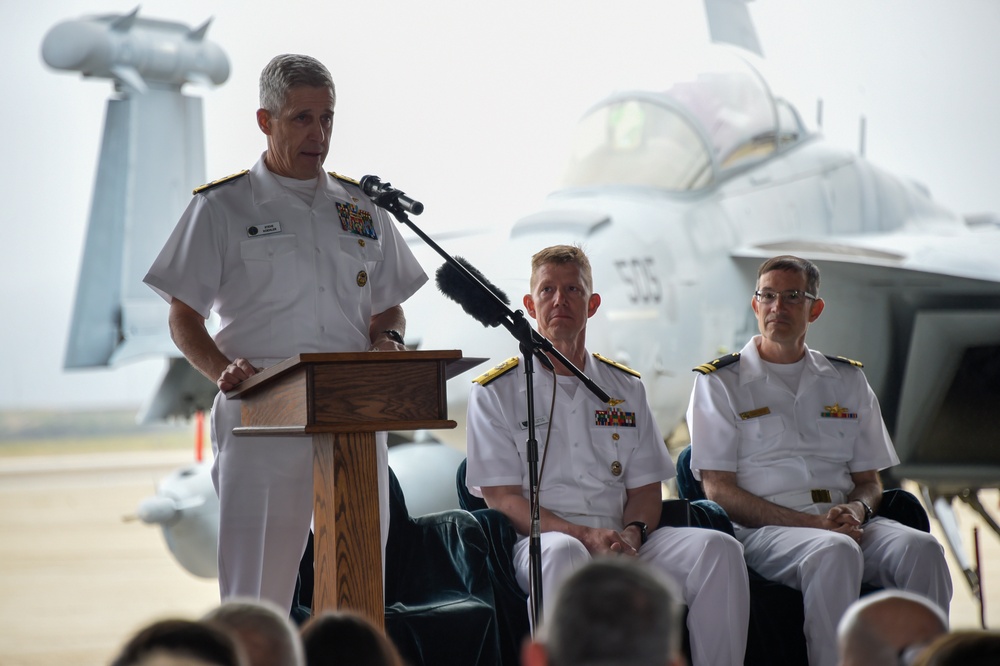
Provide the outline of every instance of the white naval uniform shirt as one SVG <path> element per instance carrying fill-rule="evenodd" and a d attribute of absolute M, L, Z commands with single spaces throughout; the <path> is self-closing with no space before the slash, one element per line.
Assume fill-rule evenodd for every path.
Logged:
<path fill-rule="evenodd" d="M 368 329 L 370 317 L 406 300 L 428 279 L 387 215 L 354 186 L 321 172 L 311 207 L 281 185 L 260 158 L 247 175 L 196 194 L 143 281 L 168 301 L 174 296 L 207 318 L 214 309 L 222 320 L 214 341 L 228 358 L 281 360 L 297 353 L 363 351 L 370 346 Z M 343 228 L 340 211 L 354 211 L 358 216 L 369 217 L 376 239 Z"/>
<path fill-rule="evenodd" d="M 598 425 L 602 417 L 597 413 L 611 409 L 581 384 L 572 397 L 558 387 L 547 456 L 540 484 L 540 504 L 567 521 L 591 527 L 621 530 L 627 490 L 672 478 L 675 470 L 648 405 L 644 387 L 638 378 L 588 355 L 583 371 L 613 398 L 625 400 L 616 409 L 634 415 L 634 427 Z M 468 436 L 467 484 L 474 494 L 482 486 L 521 485 L 524 498 L 529 498 L 529 479 L 527 459 L 527 418 L 526 391 L 522 361 L 518 367 L 483 386 L 474 384 L 470 395 L 467 420 Z M 544 455 L 554 375 L 535 362 L 534 389 L 536 429 L 540 461 Z M 612 471 L 613 462 L 620 462 L 622 473 L 616 476 Z"/>
<path fill-rule="evenodd" d="M 691 468 L 696 478 L 701 479 L 701 470 L 736 472 L 738 487 L 788 508 L 815 513 L 825 512 L 833 504 L 842 502 L 854 486 L 850 473 L 883 469 L 899 462 L 881 416 L 879 404 L 862 371 L 851 364 L 830 361 L 820 353 L 807 348 L 799 387 L 795 394 L 779 379 L 771 374 L 757 352 L 758 335 L 741 350 L 740 360 L 706 375 L 697 375 L 686 415 L 691 437 Z M 813 489 L 830 489 L 833 503 L 817 503 L 789 497 L 795 494 L 807 494 Z"/>

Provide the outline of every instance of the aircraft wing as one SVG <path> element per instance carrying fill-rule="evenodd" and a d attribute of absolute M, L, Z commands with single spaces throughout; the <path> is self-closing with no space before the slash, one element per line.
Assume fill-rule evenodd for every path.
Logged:
<path fill-rule="evenodd" d="M 835 264 L 845 264 L 855 267 L 885 268 L 905 271 L 913 275 L 936 276 L 938 280 L 949 277 L 979 280 L 1000 284 L 1000 227 L 996 228 L 945 235 L 937 229 L 929 229 L 926 233 L 894 232 L 890 233 L 779 240 L 752 245 L 734 251 L 733 256 L 738 260 L 762 261 L 779 253 L 793 254 Z"/>
<path fill-rule="evenodd" d="M 186 359 L 175 355 L 168 357 L 166 370 L 151 398 L 143 407 L 137 421 L 145 424 L 178 418 L 188 418 L 198 411 L 208 412 L 211 408 L 218 390 L 217 386 L 194 369 Z"/>
<path fill-rule="evenodd" d="M 1000 437 L 992 424 L 984 422 L 982 415 L 993 413 L 1000 395 L 1000 228 L 951 235 L 900 233 L 816 239 L 790 239 L 757 244 L 736 250 L 731 256 L 752 285 L 761 261 L 779 254 L 793 254 L 815 260 L 822 272 L 821 292 L 827 304 L 824 317 L 810 328 L 809 343 L 813 348 L 862 360 L 878 397 L 902 464 L 892 471 L 898 477 L 914 479 L 941 491 L 1000 486 Z"/>

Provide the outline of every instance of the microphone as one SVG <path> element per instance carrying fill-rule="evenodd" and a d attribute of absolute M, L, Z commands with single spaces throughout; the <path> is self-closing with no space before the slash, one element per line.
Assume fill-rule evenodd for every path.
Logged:
<path fill-rule="evenodd" d="M 377 176 L 371 175 L 362 176 L 359 184 L 364 193 L 375 201 L 377 205 L 391 209 L 392 204 L 396 204 L 405 211 L 409 212 L 414 215 L 422 214 L 424 208 L 423 204 L 408 197 L 401 191 L 392 187 L 388 182 L 383 184 Z"/>
<path fill-rule="evenodd" d="M 464 311 L 486 327 L 497 327 L 508 313 L 498 302 L 491 298 L 477 285 L 473 284 L 467 276 L 447 261 L 436 272 L 436 283 L 438 288 L 445 296 L 461 305 Z M 505 293 L 486 279 L 478 270 L 462 257 L 456 256 L 455 261 L 464 267 L 499 299 L 505 305 L 509 305 L 510 301 Z"/>

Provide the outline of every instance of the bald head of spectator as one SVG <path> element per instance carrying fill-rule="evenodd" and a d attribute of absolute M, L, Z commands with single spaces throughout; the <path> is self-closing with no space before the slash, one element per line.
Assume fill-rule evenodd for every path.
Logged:
<path fill-rule="evenodd" d="M 921 649 L 938 636 L 948 631 L 947 617 L 939 607 L 924 597 L 899 590 L 885 590 L 859 599 L 845 613 L 838 627 L 838 637 L 840 656 L 840 666 L 871 666 L 900 663 L 902 657 Z"/>

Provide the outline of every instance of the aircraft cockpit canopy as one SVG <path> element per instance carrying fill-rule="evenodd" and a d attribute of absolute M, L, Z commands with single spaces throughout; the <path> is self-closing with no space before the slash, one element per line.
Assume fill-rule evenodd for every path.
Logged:
<path fill-rule="evenodd" d="M 618 185 L 651 187 L 678 192 L 696 190 L 709 186 L 727 174 L 762 160 L 806 135 L 796 110 L 783 99 L 774 97 L 758 71 L 743 57 L 730 50 L 713 51 L 712 66 L 679 78 L 663 92 L 635 92 L 616 94 L 591 109 L 579 123 L 569 163 L 560 186 L 566 188 Z"/>

